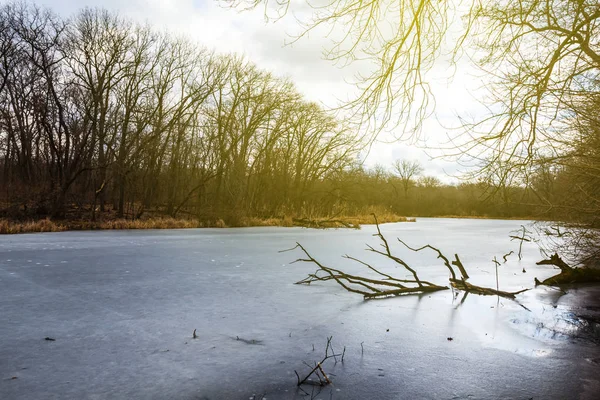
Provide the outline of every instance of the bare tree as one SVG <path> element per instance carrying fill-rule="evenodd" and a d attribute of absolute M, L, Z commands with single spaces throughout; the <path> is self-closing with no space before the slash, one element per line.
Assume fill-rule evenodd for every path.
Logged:
<path fill-rule="evenodd" d="M 573 90 L 589 90 L 588 83 L 597 76 L 600 65 L 600 51 L 598 45 L 600 6 L 596 0 L 573 1 L 569 0 L 522 0 L 511 2 L 500 0 L 442 2 L 429 0 L 387 1 L 338 0 L 317 4 L 308 3 L 298 15 L 303 28 L 300 37 L 320 27 L 328 27 L 341 35 L 334 34 L 326 55 L 329 59 L 350 61 L 370 59 L 376 67 L 358 82 L 362 90 L 357 99 L 348 103 L 348 107 L 353 108 L 361 121 L 370 121 L 380 126 L 414 119 L 413 127 L 419 128 L 423 119 L 429 116 L 434 95 L 426 78 L 436 61 L 444 60 L 455 64 L 464 54 L 487 74 L 486 82 L 492 96 L 485 105 L 490 107 L 490 115 L 470 126 L 461 150 L 491 151 L 496 157 L 520 160 L 516 164 L 530 161 L 535 155 L 539 145 L 555 144 L 562 139 L 550 130 L 550 125 L 564 105 L 564 101 Z M 281 18 L 290 10 L 296 10 L 303 6 L 287 0 L 274 2 L 267 0 L 222 0 L 233 7 L 255 7 L 263 5 L 267 17 Z M 441 50 L 448 39 L 456 44 L 447 51 Z"/>
<path fill-rule="evenodd" d="M 414 184 L 414 180 L 418 176 L 423 172 L 423 168 L 418 161 L 400 160 L 396 160 L 393 165 L 394 170 L 399 177 L 402 184 L 403 189 L 405 198 L 408 198 L 408 194 L 410 187 Z"/>
<path fill-rule="evenodd" d="M 25 150 L 27 163 L 31 163 L 34 151 L 36 155 L 44 154 L 50 184 L 48 197 L 52 216 L 60 216 L 64 215 L 64 204 L 69 190 L 80 175 L 90 169 L 85 165 L 94 145 L 91 133 L 81 122 L 86 120 L 79 105 L 82 99 L 64 64 L 66 55 L 65 37 L 66 23 L 50 11 L 22 3 L 13 3 L 3 7 L 3 16 L 8 22 L 18 49 L 15 56 L 22 61 L 14 72 L 15 82 L 28 78 L 27 88 L 22 86 L 13 93 L 13 107 L 18 96 L 25 102 L 19 103 L 28 108 L 14 115 L 22 138 L 28 133 L 35 133 L 39 139 L 29 138 L 20 142 L 21 150 Z"/>
<path fill-rule="evenodd" d="M 441 186 L 441 182 L 440 179 L 434 176 L 421 176 L 418 181 L 419 185 L 425 188 L 432 189 L 430 188 L 435 188 Z"/>
<path fill-rule="evenodd" d="M 67 61 L 73 75 L 79 82 L 78 86 L 83 92 L 82 94 L 86 128 L 91 131 L 91 141 L 97 144 L 98 163 L 96 172 L 93 176 L 94 200 L 92 206 L 92 219 L 95 219 L 96 202 L 99 197 L 101 211 L 104 211 L 104 195 L 108 186 L 107 181 L 106 169 L 109 164 L 110 156 L 106 154 L 107 150 L 113 148 L 113 144 L 116 139 L 114 121 L 109 115 L 114 112 L 115 96 L 115 88 L 124 77 L 127 52 L 132 43 L 130 34 L 131 24 L 116 15 L 100 9 L 84 9 L 77 16 L 67 31 L 67 38 L 65 42 Z"/>

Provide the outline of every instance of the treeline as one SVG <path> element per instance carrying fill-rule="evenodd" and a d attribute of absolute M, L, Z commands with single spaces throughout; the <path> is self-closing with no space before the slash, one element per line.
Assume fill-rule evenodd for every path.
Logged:
<path fill-rule="evenodd" d="M 336 181 L 329 182 L 330 187 L 334 187 L 336 196 L 346 211 L 353 215 L 373 206 L 380 212 L 384 210 L 400 215 L 429 217 L 450 216 L 504 218 L 551 218 L 528 188 L 521 186 L 509 186 L 499 187 L 485 180 L 448 185 L 443 183 L 436 177 L 423 175 L 421 166 L 417 163 L 401 160 L 395 166 L 404 164 L 404 170 L 388 169 L 381 165 L 367 169 L 358 165 L 343 172 Z"/>
<path fill-rule="evenodd" d="M 237 215 L 269 215 L 287 213 L 315 205 L 327 212 L 317 185 L 347 167 L 355 159 L 361 143 L 357 135 L 316 104 L 305 101 L 289 81 L 275 77 L 239 57 L 217 55 L 188 41 L 134 23 L 102 9 L 85 9 L 68 21 L 45 9 L 15 1 L 0 7 L 0 147 L 3 207 L 7 216 L 46 215 L 63 218 L 68 211 L 88 209 L 92 219 L 105 210 L 114 210 L 118 217 L 140 217 L 149 210 L 159 210 L 171 216 L 187 213 L 203 218 L 218 216 L 233 218 Z"/>

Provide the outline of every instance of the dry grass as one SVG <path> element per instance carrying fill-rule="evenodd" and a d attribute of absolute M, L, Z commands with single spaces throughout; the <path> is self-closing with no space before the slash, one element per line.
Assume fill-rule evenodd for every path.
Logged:
<path fill-rule="evenodd" d="M 276 227 L 274 226 L 283 227 L 290 227 L 294 226 L 294 224 L 291 217 L 278 218 L 276 217 L 263 218 L 255 217 L 243 217 L 239 219 L 237 224 L 230 226 L 237 227 L 252 227 L 267 226 Z"/>
<path fill-rule="evenodd" d="M 37 232 L 57 232 L 69 230 L 94 230 L 131 229 L 171 229 L 196 228 L 210 226 L 224 227 L 224 223 L 217 221 L 213 224 L 203 223 L 193 220 L 166 218 L 154 218 L 139 220 L 134 220 L 118 219 L 114 220 L 97 222 L 77 220 L 56 222 L 47 218 L 42 220 L 23 222 L 0 219 L 0 234 L 32 233 Z"/>
<path fill-rule="evenodd" d="M 218 228 L 235 227 L 249 227 L 268 226 L 289 227 L 298 226 L 290 215 L 285 217 L 272 217 L 268 218 L 246 217 L 237 218 L 234 224 L 227 224 L 222 218 L 206 221 L 200 221 L 193 219 L 178 219 L 167 217 L 155 217 L 135 220 L 123 219 L 116 219 L 96 222 L 84 220 L 68 220 L 57 222 L 47 218 L 34 221 L 23 222 L 4 219 L 0 219 L 0 234 L 9 234 L 43 232 L 57 232 L 69 230 L 113 230 L 136 229 L 180 229 L 214 227 Z M 374 220 L 372 215 L 367 214 L 355 216 L 338 216 L 334 218 L 323 217 L 315 220 L 325 222 L 329 219 L 341 220 L 352 225 L 373 224 Z M 397 222 L 412 222 L 415 220 L 390 213 L 376 214 L 380 223 Z M 340 223 L 333 227 L 344 227 Z"/>
<path fill-rule="evenodd" d="M 206 224 L 206 227 L 213 227 L 222 228 L 226 228 L 227 226 L 223 219 L 217 219 L 214 224 L 215 225 L 209 224 L 211 223 Z M 203 227 L 205 226 L 200 226 Z"/>
<path fill-rule="evenodd" d="M 202 227 L 201 226 L 198 221 L 181 219 L 167 218 L 150 218 L 152 219 L 134 220 L 119 219 L 115 220 L 102 222 L 97 225 L 96 229 L 173 229 L 196 228 Z"/>
<path fill-rule="evenodd" d="M 350 215 L 343 215 L 334 219 L 340 219 L 353 224 L 363 225 L 376 224 L 373 215 L 376 215 L 378 222 L 381 223 L 413 222 L 417 219 L 398 215 L 392 212 L 388 209 L 384 207 L 374 206 L 369 206 L 355 211 Z"/>
<path fill-rule="evenodd" d="M 23 222 L 13 221 L 4 219 L 0 219 L 0 234 L 32 233 L 35 232 L 56 232 L 68 230 L 68 227 L 54 222 L 48 218 L 39 220 Z"/>

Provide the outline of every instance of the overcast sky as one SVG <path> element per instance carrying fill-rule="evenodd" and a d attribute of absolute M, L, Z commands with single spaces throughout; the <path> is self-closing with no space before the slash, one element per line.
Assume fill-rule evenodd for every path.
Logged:
<path fill-rule="evenodd" d="M 148 22 L 156 28 L 183 35 L 196 42 L 218 52 L 243 54 L 259 66 L 277 75 L 289 77 L 307 98 L 328 105 L 335 105 L 337 100 L 347 98 L 353 87 L 347 83 L 356 71 L 355 67 L 340 68 L 323 59 L 322 53 L 329 41 L 324 35 L 316 33 L 291 45 L 286 45 L 291 35 L 299 29 L 291 15 L 275 23 L 265 21 L 262 9 L 244 12 L 221 7 L 216 0 L 34 0 L 38 4 L 47 6 L 64 17 L 70 16 L 85 6 L 107 8 L 140 23 Z M 477 104 L 471 94 L 478 84 L 468 69 L 456 71 L 453 81 L 449 84 L 445 64 L 438 65 L 439 77 L 431 82 L 436 93 L 436 117 L 426 122 L 421 146 L 436 147 L 445 142 L 446 132 L 443 126 L 456 125 L 456 113 L 464 114 L 473 112 Z M 454 181 L 446 174 L 455 175 L 459 168 L 455 163 L 438 159 L 431 160 L 427 154 L 440 154 L 434 150 L 427 151 L 405 143 L 391 142 L 382 138 L 385 142 L 376 143 L 366 158 L 366 165 L 371 166 L 377 163 L 389 168 L 394 160 L 399 158 L 420 160 L 425 169 L 425 174 L 436 176 L 447 182 Z"/>

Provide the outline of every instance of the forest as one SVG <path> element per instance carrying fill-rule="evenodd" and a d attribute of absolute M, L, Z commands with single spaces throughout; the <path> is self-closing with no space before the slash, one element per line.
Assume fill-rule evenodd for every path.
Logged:
<path fill-rule="evenodd" d="M 567 121 L 579 139 L 570 142 L 560 157 L 548 158 L 508 180 L 503 169 L 486 168 L 457 184 L 443 184 L 437 177 L 422 175 L 423 167 L 408 154 L 391 165 L 364 166 L 360 160 L 370 142 L 356 124 L 352 124 L 318 104 L 306 101 L 291 81 L 268 73 L 240 56 L 218 54 L 191 41 L 134 22 L 103 9 L 84 9 L 67 19 L 48 10 L 25 2 L 9 2 L 0 8 L 0 186 L 1 216 L 9 220 L 74 219 L 89 221 L 120 218 L 133 220 L 155 215 L 240 226 L 249 223 L 247 218 L 329 218 L 377 214 L 399 216 L 466 216 L 549 219 L 598 225 L 600 138 L 596 111 L 600 99 L 589 94 Z"/>

